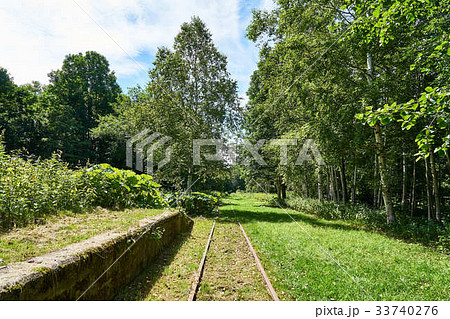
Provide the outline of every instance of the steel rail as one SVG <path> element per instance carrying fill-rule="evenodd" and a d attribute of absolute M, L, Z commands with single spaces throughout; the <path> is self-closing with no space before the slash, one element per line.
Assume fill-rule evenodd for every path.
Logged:
<path fill-rule="evenodd" d="M 256 262 L 258 268 L 262 274 L 263 277 L 267 287 L 274 301 L 280 301 L 275 290 L 272 285 L 270 280 L 262 265 L 260 260 L 257 255 L 257 254 L 252 245 L 249 238 L 246 233 L 240 222 L 238 221 L 239 226 L 245 238 L 249 248 L 253 255 Z"/>
<path fill-rule="evenodd" d="M 216 221 L 214 221 L 209 236 L 201 261 L 199 267 L 197 271 L 196 277 L 192 285 L 190 293 L 188 299 L 188 301 L 195 301 L 196 299 L 196 295 L 198 291 L 199 284 L 200 284 L 204 269 L 205 261 L 206 261 L 207 253 L 209 249 L 212 237 L 214 232 Z"/>

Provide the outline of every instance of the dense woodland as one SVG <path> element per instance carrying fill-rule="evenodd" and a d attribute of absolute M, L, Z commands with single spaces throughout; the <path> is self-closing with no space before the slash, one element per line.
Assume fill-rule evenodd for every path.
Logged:
<path fill-rule="evenodd" d="M 95 52 L 67 55 L 60 70 L 50 71 L 48 86 L 37 82 L 18 86 L 6 69 L 0 69 L 0 128 L 6 153 L 32 160 L 50 158 L 56 153 L 73 168 L 98 163 L 107 163 L 119 168 L 125 168 L 125 141 L 146 128 L 172 138 L 172 161 L 156 172 L 154 177 L 165 189 L 178 190 L 183 189 L 233 191 L 244 189 L 251 191 L 277 193 L 281 205 L 287 197 L 315 200 L 317 205 L 336 203 L 338 209 L 351 206 L 356 215 L 363 207 L 384 210 L 384 222 L 434 226 L 443 234 L 449 217 L 450 175 L 449 133 L 450 8 L 450 1 L 404 0 L 333 1 L 279 0 L 274 11 L 255 11 L 246 36 L 260 49 L 258 66 L 252 76 L 246 106 L 240 106 L 237 84 L 228 71 L 226 57 L 218 51 L 205 24 L 198 17 L 183 25 L 171 48 L 159 47 L 145 87 L 136 87 L 123 94 L 106 58 Z M 313 139 L 326 165 L 310 162 L 296 166 L 294 157 L 285 165 L 279 161 L 279 147 L 267 143 L 259 150 L 268 165 L 260 166 L 243 148 L 239 148 L 239 162 L 232 165 L 228 162 L 205 162 L 201 165 L 192 165 L 192 143 L 194 139 L 248 140 L 253 144 L 262 139 L 298 139 L 298 146 L 290 146 L 292 156 L 297 156 L 304 140 Z"/>
<path fill-rule="evenodd" d="M 274 161 L 265 168 L 250 164 L 246 170 L 256 189 L 268 181 L 274 182 L 281 197 L 285 188 L 303 196 L 346 203 L 362 202 L 375 207 L 385 207 L 388 223 L 402 216 L 426 216 L 430 220 L 442 221 L 448 204 L 450 163 L 449 150 L 449 95 L 448 91 L 450 50 L 448 34 L 450 23 L 449 1 L 299 1 L 278 1 L 278 8 L 271 12 L 256 12 L 248 29 L 248 37 L 260 46 L 260 61 L 254 73 L 248 94 L 250 99 L 245 115 L 245 130 L 251 140 L 282 138 L 313 139 L 320 149 L 327 165 L 282 166 L 277 164 L 277 152 L 270 144 L 262 150 Z"/>

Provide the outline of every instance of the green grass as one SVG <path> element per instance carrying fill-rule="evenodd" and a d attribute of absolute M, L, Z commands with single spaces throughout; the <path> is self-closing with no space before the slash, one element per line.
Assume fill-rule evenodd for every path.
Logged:
<path fill-rule="evenodd" d="M 202 301 L 215 301 L 272 300 L 265 285 L 261 274 L 258 269 L 254 258 L 234 217 L 227 219 L 227 215 L 219 216 L 208 253 L 203 276 L 199 288 L 197 295 L 197 300 Z"/>
<path fill-rule="evenodd" d="M 235 221 L 224 216 L 224 218 L 219 217 L 207 256 L 204 272 L 197 295 L 197 300 L 271 300 L 264 283 L 263 279 L 256 266 L 255 262 Z M 164 248 L 162 252 L 142 274 L 118 293 L 115 300 L 169 300 L 173 301 L 180 300 L 187 300 L 210 232 L 213 220 L 202 217 L 195 217 L 192 233 L 179 235 L 168 247 Z"/>
<path fill-rule="evenodd" d="M 450 261 L 448 255 L 431 250 L 419 244 L 406 243 L 374 232 L 363 230 L 345 221 L 329 221 L 299 212 L 261 205 L 261 196 L 252 194 L 232 194 L 221 209 L 223 217 L 234 218 L 234 210 L 250 237 L 281 300 L 448 300 L 450 295 Z M 294 218 L 295 223 L 286 212 Z"/>
<path fill-rule="evenodd" d="M 190 289 L 200 262 L 210 231 L 213 220 L 196 216 L 193 229 L 191 233 L 180 234 L 168 247 L 164 248 L 160 255 L 152 262 L 152 265 L 142 272 L 137 278 L 118 293 L 115 300 L 154 300 L 161 301 L 168 300 L 172 301 L 179 300 L 188 300 Z"/>
<path fill-rule="evenodd" d="M 31 225 L 4 233 L 0 233 L 0 266 L 10 263 L 23 261 L 33 257 L 57 250 L 70 244 L 78 242 L 107 231 L 113 230 L 122 231 L 134 226 L 138 225 L 138 221 L 146 217 L 158 215 L 165 211 L 162 209 L 141 209 L 117 211 L 112 211 L 104 209 L 98 209 L 87 213 L 79 214 L 73 214 L 67 213 L 56 216 L 49 216 L 44 225 Z"/>

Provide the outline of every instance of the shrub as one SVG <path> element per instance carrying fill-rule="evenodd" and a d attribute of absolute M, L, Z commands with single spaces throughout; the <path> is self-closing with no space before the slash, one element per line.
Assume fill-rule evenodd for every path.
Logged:
<path fill-rule="evenodd" d="M 222 204 L 223 193 L 222 193 L 219 191 L 206 191 L 202 193 L 215 197 L 218 201 L 218 205 Z"/>
<path fill-rule="evenodd" d="M 219 200 L 217 197 L 203 193 L 197 192 L 193 192 L 190 194 L 183 194 L 179 196 L 177 192 L 167 197 L 168 202 L 172 206 L 177 206 L 183 209 L 187 214 L 192 215 L 210 215 L 214 213 L 219 204 Z"/>
<path fill-rule="evenodd" d="M 17 226 L 23 226 L 61 211 L 79 212 L 95 206 L 101 206 L 106 208 L 117 207 L 138 207 L 143 208 L 164 206 L 164 201 L 158 190 L 159 186 L 149 175 L 138 175 L 131 171 L 125 171 L 114 168 L 107 164 L 97 165 L 88 169 L 71 170 L 66 163 L 62 162 L 59 154 L 54 154 L 51 159 L 42 160 L 17 154 L 13 155 L 7 155 L 0 140 L 0 228 L 7 229 Z"/>
<path fill-rule="evenodd" d="M 86 179 L 87 186 L 93 190 L 94 194 L 94 205 L 101 206 L 107 208 L 117 208 L 139 207 L 139 208 L 162 207 L 165 201 L 158 190 L 160 185 L 154 182 L 152 176 L 144 174 L 139 175 L 129 170 L 122 170 L 115 168 L 108 164 L 99 164 L 77 174 L 86 175 Z"/>
<path fill-rule="evenodd" d="M 60 155 L 56 154 L 49 160 L 34 160 L 30 158 L 22 158 L 17 155 L 12 156 L 6 155 L 2 149 L 0 153 L 0 225 L 4 228 L 9 228 L 13 226 L 21 226 L 33 222 L 57 211 L 70 210 L 77 212 L 92 206 L 92 190 L 87 187 L 83 176 L 74 174 L 60 159 Z"/>
<path fill-rule="evenodd" d="M 309 213 L 325 219 L 332 220 L 334 219 L 358 221 L 363 223 L 379 225 L 387 223 L 384 212 L 378 209 L 373 209 L 365 205 L 359 204 L 353 206 L 351 205 L 343 205 L 330 201 L 325 201 L 321 202 L 316 199 L 295 197 L 287 200 L 286 203 L 292 209 Z"/>

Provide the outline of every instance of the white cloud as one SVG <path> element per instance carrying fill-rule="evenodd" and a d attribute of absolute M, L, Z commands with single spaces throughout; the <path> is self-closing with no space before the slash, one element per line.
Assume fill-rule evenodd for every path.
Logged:
<path fill-rule="evenodd" d="M 257 52 L 253 45 L 242 39 L 249 17 L 240 17 L 240 0 L 126 0 L 0 0 L 0 66 L 6 68 L 14 78 L 16 83 L 20 84 L 36 80 L 47 82 L 47 74 L 52 70 L 60 68 L 65 55 L 93 50 L 106 56 L 119 77 L 138 77 L 150 67 L 151 61 L 142 62 L 140 67 L 133 61 L 142 53 L 152 56 L 159 46 L 171 46 L 181 24 L 188 21 L 195 15 L 200 17 L 207 25 L 213 35 L 213 39 L 219 48 L 229 59 L 229 70 L 246 91 L 249 76 L 254 68 Z M 267 8 L 270 4 L 271 0 L 261 0 L 260 7 Z"/>
<path fill-rule="evenodd" d="M 275 8 L 276 6 L 275 0 L 262 0 L 262 5 L 261 3 L 260 9 L 269 11 Z"/>

